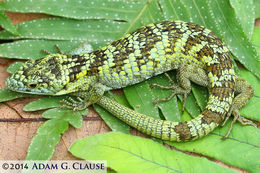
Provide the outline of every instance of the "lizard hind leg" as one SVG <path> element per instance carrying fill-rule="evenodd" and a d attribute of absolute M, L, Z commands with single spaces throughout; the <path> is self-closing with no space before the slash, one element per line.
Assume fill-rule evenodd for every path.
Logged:
<path fill-rule="evenodd" d="M 206 73 L 203 69 L 190 65 L 182 65 L 178 68 L 177 73 L 178 84 L 175 83 L 166 72 L 165 74 L 171 84 L 169 85 L 171 86 L 164 86 L 157 84 L 152 84 L 151 87 L 157 87 L 163 89 L 172 90 L 172 92 L 169 96 L 165 98 L 161 98 L 154 100 L 154 104 L 156 104 L 161 101 L 168 101 L 174 96 L 177 94 L 183 94 L 184 97 L 183 100 L 182 112 L 184 112 L 184 110 L 186 102 L 188 96 L 191 91 L 191 82 L 189 81 L 192 81 L 198 84 L 206 87 L 207 85 L 208 87 L 208 77 Z"/>
<path fill-rule="evenodd" d="M 152 83 L 151 88 L 157 87 L 161 89 L 170 90 L 172 90 L 172 92 L 168 97 L 162 98 L 158 98 L 154 100 L 154 105 L 155 105 L 162 101 L 168 101 L 172 99 L 176 94 L 182 94 L 184 95 L 183 106 L 182 111 L 184 111 L 184 107 L 186 100 L 187 97 L 190 92 L 190 89 L 184 89 L 174 82 L 166 72 L 165 75 L 168 79 L 171 84 L 169 86 L 165 86 L 157 84 L 153 84 Z"/>
<path fill-rule="evenodd" d="M 230 109 L 222 125 L 223 126 L 225 125 L 227 121 L 233 114 L 234 118 L 231 123 L 230 127 L 228 131 L 222 139 L 226 139 L 230 133 L 233 127 L 233 124 L 237 121 L 241 123 L 243 125 L 251 125 L 255 127 L 257 127 L 255 123 L 245 118 L 240 115 L 239 110 L 247 104 L 249 100 L 253 97 L 254 93 L 252 86 L 243 79 L 242 78 L 238 78 L 236 79 L 235 88 L 235 92 L 239 94 L 235 97 Z"/>

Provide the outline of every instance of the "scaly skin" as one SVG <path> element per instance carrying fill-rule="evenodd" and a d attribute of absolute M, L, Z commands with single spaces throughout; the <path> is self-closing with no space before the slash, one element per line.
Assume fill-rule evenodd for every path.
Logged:
<path fill-rule="evenodd" d="M 97 103 L 128 124 L 141 131 L 146 134 L 165 140 L 176 141 L 188 141 L 203 137 L 216 128 L 222 120 L 229 118 L 232 113 L 235 118 L 232 124 L 237 120 L 244 124 L 249 124 L 253 125 L 252 121 L 247 120 L 239 115 L 239 109 L 243 107 L 250 99 L 253 95 L 253 88 L 245 81 L 236 76 L 233 67 L 230 52 L 221 40 L 213 33 L 209 30 L 196 24 L 179 21 L 175 22 L 166 21 L 160 23 L 148 25 L 139 29 L 112 43 L 111 44 L 93 52 L 75 55 L 55 54 L 48 55 L 44 58 L 39 60 L 26 62 L 22 68 L 8 79 L 6 83 L 8 88 L 14 91 L 36 94 L 53 95 L 58 95 L 69 94 L 79 96 L 80 103 L 72 100 L 68 105 L 75 109 L 85 109 L 89 104 Z M 174 122 L 162 120 L 158 120 L 131 110 L 101 95 L 107 90 L 120 88 L 141 82 L 156 75 L 166 72 L 173 69 L 177 69 L 178 85 L 171 81 L 172 85 L 168 87 L 155 84 L 152 87 L 157 87 L 174 90 L 172 95 L 164 100 L 168 100 L 176 94 L 184 94 L 184 106 L 187 96 L 191 90 L 191 81 L 209 88 L 209 100 L 205 109 L 198 117 L 189 121 L 181 122 Z M 235 91 L 241 93 L 234 99 Z"/>

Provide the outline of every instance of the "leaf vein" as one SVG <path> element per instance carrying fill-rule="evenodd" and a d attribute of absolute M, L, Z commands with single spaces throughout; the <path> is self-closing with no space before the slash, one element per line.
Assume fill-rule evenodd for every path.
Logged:
<path fill-rule="evenodd" d="M 147 2 L 141 10 L 140 12 L 135 19 L 131 22 L 129 26 L 126 30 L 124 34 L 128 33 L 133 26 L 142 15 L 146 9 L 149 5 L 152 0 L 148 0 Z"/>
<path fill-rule="evenodd" d="M 122 148 L 110 146 L 108 145 L 102 145 L 102 146 L 115 149 L 122 150 L 120 151 L 125 152 L 141 159 L 143 159 L 143 160 L 159 166 L 163 167 L 176 172 L 182 173 L 183 172 L 172 168 L 165 165 L 160 164 L 151 160 L 147 159 L 142 156 L 140 156 L 132 152 L 126 150 Z"/>
<path fill-rule="evenodd" d="M 226 140 L 230 139 L 231 140 L 241 143 L 246 144 L 252 146 L 256 148 L 260 148 L 260 146 L 254 145 L 256 144 L 251 144 L 247 142 L 243 141 L 241 141 L 237 139 L 231 137 L 227 137 Z M 213 132 L 208 135 L 216 135 L 217 136 L 224 137 L 224 136 Z"/>

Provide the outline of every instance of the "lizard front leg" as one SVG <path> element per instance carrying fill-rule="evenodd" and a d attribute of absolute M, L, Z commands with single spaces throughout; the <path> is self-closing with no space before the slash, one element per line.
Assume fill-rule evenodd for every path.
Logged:
<path fill-rule="evenodd" d="M 93 104 L 97 102 L 103 95 L 107 87 L 100 83 L 96 83 L 87 91 L 86 91 L 83 89 L 80 90 L 76 92 L 69 94 L 75 96 L 76 96 L 76 100 L 70 97 L 67 99 L 62 100 L 63 104 L 64 102 L 65 104 L 61 106 L 64 107 L 75 110 L 82 110 L 87 108 L 88 106 Z"/>

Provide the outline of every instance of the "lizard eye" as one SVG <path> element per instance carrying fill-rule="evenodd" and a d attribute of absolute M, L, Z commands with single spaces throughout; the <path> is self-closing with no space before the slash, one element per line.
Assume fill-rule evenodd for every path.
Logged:
<path fill-rule="evenodd" d="M 38 85 L 34 83 L 30 83 L 27 85 L 31 88 L 36 88 L 37 86 Z"/>

